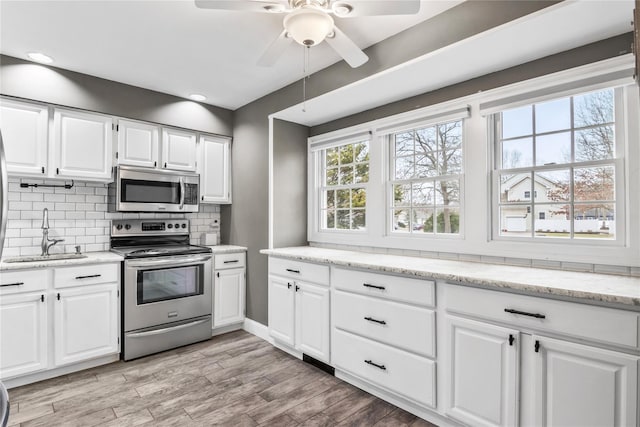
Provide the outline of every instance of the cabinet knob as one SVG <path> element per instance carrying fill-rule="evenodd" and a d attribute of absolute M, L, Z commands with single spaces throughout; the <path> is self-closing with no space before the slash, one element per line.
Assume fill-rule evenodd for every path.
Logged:
<path fill-rule="evenodd" d="M 287 288 L 290 289 L 292 285 L 290 284 L 292 283 L 287 283 Z"/>

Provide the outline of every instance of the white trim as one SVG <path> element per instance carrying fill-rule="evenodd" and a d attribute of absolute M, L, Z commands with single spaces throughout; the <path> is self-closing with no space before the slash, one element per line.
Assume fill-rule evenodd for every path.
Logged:
<path fill-rule="evenodd" d="M 273 249 L 274 233 L 274 140 L 273 136 L 274 128 L 273 122 L 274 116 L 269 114 L 268 119 L 268 248 Z"/>
<path fill-rule="evenodd" d="M 242 327 L 243 330 L 260 338 L 272 344 L 273 344 L 273 338 L 269 335 L 268 326 L 262 324 L 249 318 L 245 318 L 244 323 Z"/>
<path fill-rule="evenodd" d="M 243 329 L 244 324 L 242 323 L 244 322 L 240 322 L 235 324 L 227 325 L 220 327 L 216 327 L 212 328 L 212 337 L 213 337 L 224 334 L 234 331 Z"/>

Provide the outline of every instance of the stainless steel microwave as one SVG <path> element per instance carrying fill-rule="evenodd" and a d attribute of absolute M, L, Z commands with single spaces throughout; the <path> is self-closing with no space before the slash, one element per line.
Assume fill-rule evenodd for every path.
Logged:
<path fill-rule="evenodd" d="M 114 212 L 172 212 L 177 213 L 198 212 L 199 206 L 199 175 L 194 173 L 140 168 L 124 166 L 117 166 L 115 173 L 115 181 L 109 185 L 108 196 L 109 211 Z"/>

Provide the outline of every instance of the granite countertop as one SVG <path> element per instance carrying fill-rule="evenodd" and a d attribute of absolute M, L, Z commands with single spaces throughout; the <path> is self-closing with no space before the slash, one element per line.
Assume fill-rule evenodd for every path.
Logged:
<path fill-rule="evenodd" d="M 89 252 L 82 254 L 88 256 L 84 258 L 67 259 L 26 262 L 19 262 L 7 263 L 3 261 L 0 262 L 0 271 L 22 270 L 27 269 L 43 268 L 91 264 L 119 262 L 123 260 L 123 257 L 112 252 L 106 251 L 101 252 Z M 9 259 L 14 257 L 5 257 Z"/>
<path fill-rule="evenodd" d="M 241 252 L 245 252 L 249 249 L 247 247 L 231 245 L 218 245 L 216 246 L 209 246 L 212 250 L 213 255 L 219 254 L 234 253 Z"/>
<path fill-rule="evenodd" d="M 568 298 L 603 304 L 611 304 L 634 310 L 640 311 L 640 278 L 592 273 L 587 273 L 514 266 L 402 256 L 329 249 L 306 246 L 276 249 L 267 249 L 259 251 L 267 255 L 296 260 L 330 264 L 338 266 L 367 269 L 381 272 L 407 275 L 472 285 L 490 289 L 523 292 L 536 295 Z"/>

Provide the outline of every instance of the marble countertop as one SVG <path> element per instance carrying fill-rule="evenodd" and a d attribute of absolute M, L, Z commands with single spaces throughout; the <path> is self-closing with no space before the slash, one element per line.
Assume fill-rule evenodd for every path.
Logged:
<path fill-rule="evenodd" d="M 213 255 L 219 254 L 234 253 L 241 252 L 245 252 L 249 249 L 247 247 L 231 245 L 218 245 L 216 246 L 209 246 L 212 250 Z"/>
<path fill-rule="evenodd" d="M 306 246 L 286 248 L 260 250 L 262 254 L 296 260 L 330 264 L 338 266 L 367 269 L 381 272 L 407 275 L 477 286 L 489 289 L 522 292 L 536 295 L 577 299 L 587 302 L 621 306 L 625 308 L 640 311 L 640 278 L 611 275 L 490 264 L 370 253 L 319 248 Z"/>
<path fill-rule="evenodd" d="M 0 271 L 22 270 L 27 269 L 43 268 L 54 267 L 69 266 L 87 264 L 95 264 L 102 263 L 119 262 L 123 260 L 123 257 L 112 252 L 106 251 L 101 252 L 89 252 L 82 254 L 88 256 L 85 258 L 81 258 L 57 260 L 36 261 L 28 262 L 19 262 L 7 263 L 3 261 L 0 262 Z M 14 257 L 6 257 L 10 259 Z"/>

